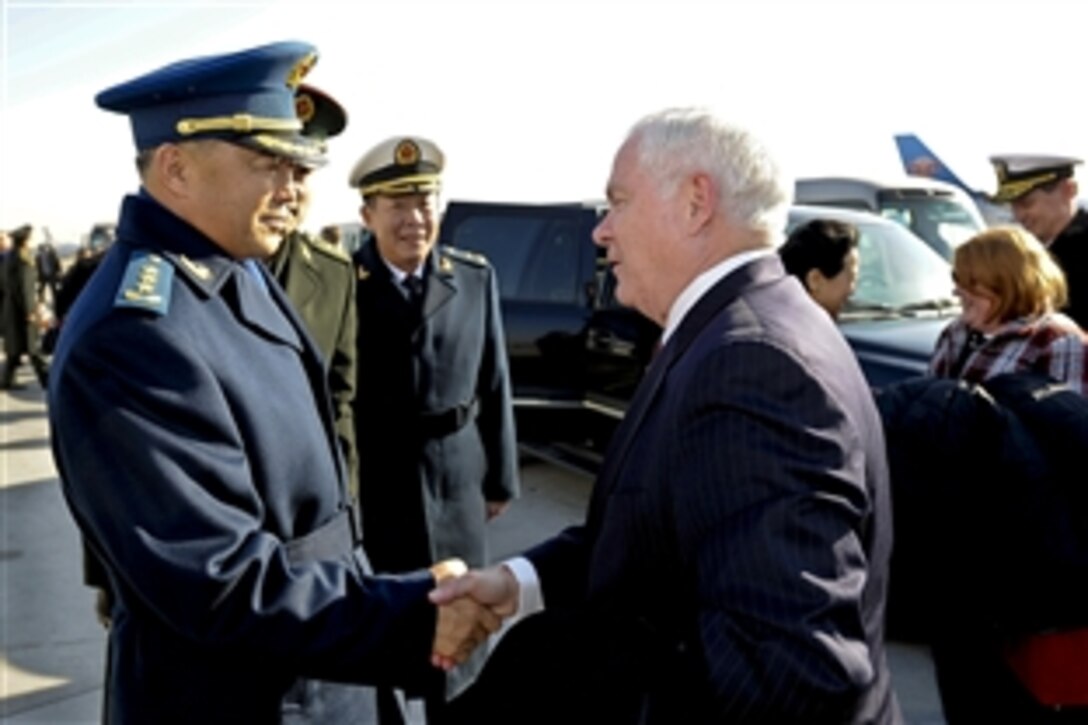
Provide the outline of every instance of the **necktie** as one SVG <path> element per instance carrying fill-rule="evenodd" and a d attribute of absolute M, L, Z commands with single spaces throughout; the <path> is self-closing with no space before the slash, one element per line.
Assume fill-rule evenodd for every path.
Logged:
<path fill-rule="evenodd" d="M 413 306 L 418 307 L 421 305 L 423 296 L 423 280 L 415 275 L 407 275 L 402 282 L 405 288 L 408 300 Z"/>

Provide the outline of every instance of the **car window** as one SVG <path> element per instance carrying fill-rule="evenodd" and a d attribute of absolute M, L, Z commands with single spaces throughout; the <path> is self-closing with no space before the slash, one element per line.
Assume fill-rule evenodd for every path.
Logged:
<path fill-rule="evenodd" d="M 502 299 L 527 301 L 581 304 L 579 285 L 581 277 L 579 268 L 580 246 L 590 242 L 579 238 L 577 226 L 573 220 L 522 215 L 482 214 L 467 218 L 454 229 L 449 241 L 453 246 L 483 254 L 495 268 Z"/>
<path fill-rule="evenodd" d="M 897 311 L 905 308 L 945 310 L 955 307 L 950 264 L 916 236 L 898 224 L 874 220 L 869 222 L 851 218 L 859 232 L 859 269 L 857 285 L 844 310 L 844 315 L 877 311 Z M 817 216 L 792 214 L 787 232 Z"/>
<path fill-rule="evenodd" d="M 943 257 L 950 260 L 956 247 L 984 228 L 977 216 L 956 199 L 927 197 L 881 199 L 879 214 L 893 220 L 908 228 L 924 240 Z"/>
<path fill-rule="evenodd" d="M 861 303 L 872 302 L 896 308 L 938 298 L 950 298 L 953 291 L 948 264 L 930 248 L 895 226 L 860 224 L 859 229 L 859 272 L 858 285 L 851 299 Z"/>

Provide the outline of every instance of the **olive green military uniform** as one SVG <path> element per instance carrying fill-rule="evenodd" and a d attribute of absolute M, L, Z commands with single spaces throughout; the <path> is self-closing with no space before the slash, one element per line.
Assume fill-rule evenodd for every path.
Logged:
<path fill-rule="evenodd" d="M 358 501 L 358 470 L 353 417 L 353 405 L 356 387 L 356 330 L 355 275 L 351 260 L 344 251 L 320 238 L 301 232 L 293 232 L 287 236 L 269 264 L 272 273 L 283 288 L 325 359 L 337 433 L 349 470 L 349 489 L 354 500 Z"/>

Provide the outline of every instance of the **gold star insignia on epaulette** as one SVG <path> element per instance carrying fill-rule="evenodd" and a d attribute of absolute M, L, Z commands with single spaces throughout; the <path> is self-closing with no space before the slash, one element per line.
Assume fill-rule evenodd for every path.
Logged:
<path fill-rule="evenodd" d="M 212 274 L 211 270 L 203 264 L 195 261 L 184 255 L 180 255 L 179 258 L 182 264 L 195 276 L 202 281 L 207 281 L 211 278 Z"/>
<path fill-rule="evenodd" d="M 115 307 L 134 308 L 162 315 L 166 313 L 169 307 L 171 291 L 171 283 L 174 267 L 166 263 L 161 255 L 141 250 L 133 254 L 126 267 L 120 288 L 114 301 Z"/>
<path fill-rule="evenodd" d="M 150 254 L 139 269 L 132 288 L 124 290 L 123 294 L 128 301 L 138 301 L 156 304 L 160 302 L 162 298 L 157 292 L 159 277 L 159 269 L 158 265 L 162 258 Z"/>
<path fill-rule="evenodd" d="M 368 279 L 371 275 L 370 271 L 366 267 L 359 265 L 357 269 L 357 275 L 358 279 L 364 281 Z"/>
<path fill-rule="evenodd" d="M 453 264 L 451 260 L 448 256 L 441 256 L 439 262 L 439 271 L 443 273 L 450 274 L 453 270 Z"/>

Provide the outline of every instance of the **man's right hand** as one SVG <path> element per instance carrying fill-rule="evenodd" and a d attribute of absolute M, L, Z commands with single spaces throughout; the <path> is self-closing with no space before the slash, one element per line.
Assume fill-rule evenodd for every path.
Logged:
<path fill-rule="evenodd" d="M 506 619 L 517 612 L 519 600 L 519 585 L 509 568 L 499 565 L 487 569 L 470 571 L 462 576 L 441 580 L 429 596 L 432 602 L 441 607 L 451 607 L 464 606 L 466 598 L 490 610 L 497 618 Z M 433 664 L 445 670 L 450 669 L 459 662 L 444 653 L 436 651 L 432 657 Z"/>

